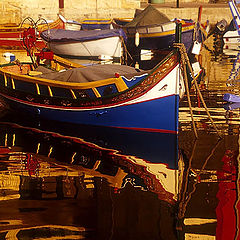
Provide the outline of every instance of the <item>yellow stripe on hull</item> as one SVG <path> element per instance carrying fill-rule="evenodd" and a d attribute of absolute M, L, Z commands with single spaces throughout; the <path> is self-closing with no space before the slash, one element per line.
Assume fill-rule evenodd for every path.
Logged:
<path fill-rule="evenodd" d="M 145 38 L 160 37 L 164 36 L 173 35 L 175 34 L 175 29 L 173 30 L 161 32 L 151 33 L 139 33 L 140 38 Z M 182 32 L 184 32 L 189 31 L 194 29 L 194 25 L 190 26 L 187 26 L 182 28 Z M 130 37 L 135 37 L 135 34 L 131 34 Z"/>

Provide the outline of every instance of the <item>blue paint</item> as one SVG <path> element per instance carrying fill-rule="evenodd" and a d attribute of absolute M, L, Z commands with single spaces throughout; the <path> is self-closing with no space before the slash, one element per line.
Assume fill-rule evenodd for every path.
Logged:
<path fill-rule="evenodd" d="M 32 106 L 6 99 L 12 108 L 21 110 L 35 116 L 40 115 L 41 119 L 46 119 L 69 123 L 81 124 L 85 124 L 97 126 L 104 126 L 121 128 L 144 129 L 147 131 L 163 131 L 178 132 L 178 110 L 179 96 L 176 95 L 145 102 L 122 106 L 108 108 L 104 108 L 100 110 L 69 110 L 62 108 L 65 110 L 53 109 L 37 106 Z"/>

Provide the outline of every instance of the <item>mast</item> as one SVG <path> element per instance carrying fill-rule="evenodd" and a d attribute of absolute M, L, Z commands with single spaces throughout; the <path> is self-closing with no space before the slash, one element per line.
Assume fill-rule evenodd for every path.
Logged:
<path fill-rule="evenodd" d="M 64 17 L 64 0 L 59 0 L 59 14 L 63 15 Z"/>

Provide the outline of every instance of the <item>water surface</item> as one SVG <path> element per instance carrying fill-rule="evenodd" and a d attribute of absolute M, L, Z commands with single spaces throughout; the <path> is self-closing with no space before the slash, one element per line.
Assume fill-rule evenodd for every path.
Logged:
<path fill-rule="evenodd" d="M 228 55 L 220 49 L 215 48 L 211 37 L 206 43 L 207 48 L 202 49 L 200 58 L 205 73 L 200 85 L 208 109 L 217 128 L 217 132 L 209 119 L 205 109 L 193 88 L 191 92 L 192 106 L 198 134 L 198 140 L 194 136 L 189 108 L 185 98 L 180 105 L 180 124 L 178 140 L 172 134 L 146 133 L 124 130 L 111 130 L 104 128 L 80 126 L 40 121 L 34 121 L 7 114 L 1 110 L 0 130 L 0 239 L 154 239 L 168 240 L 175 239 L 238 239 L 239 214 L 238 193 L 239 188 L 238 173 L 239 138 L 239 108 L 232 110 L 222 99 L 224 93 L 238 94 L 238 73 L 238 58 L 234 55 Z M 19 60 L 29 60 L 24 51 L 12 51 Z M 2 49 L 0 56 L 1 64 L 5 61 L 1 54 L 7 51 Z"/>

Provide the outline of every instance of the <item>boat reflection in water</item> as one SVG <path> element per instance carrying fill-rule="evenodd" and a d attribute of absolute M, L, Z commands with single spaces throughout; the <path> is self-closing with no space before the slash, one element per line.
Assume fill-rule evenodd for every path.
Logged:
<path fill-rule="evenodd" d="M 179 226 L 181 237 L 180 239 L 232 239 L 240 239 L 239 232 L 239 211 L 240 207 L 239 202 L 239 132 L 238 125 L 233 126 L 229 123 L 229 129 L 228 134 L 219 139 L 217 138 L 216 134 L 212 134 L 203 132 L 199 134 L 200 136 L 198 140 L 190 142 L 190 134 L 180 133 L 179 140 L 179 144 L 185 151 L 188 162 L 186 173 L 188 177 L 187 185 L 182 188 L 181 198 L 179 202 L 179 206 L 178 219 L 182 219 L 182 226 Z"/>
<path fill-rule="evenodd" d="M 0 159 L 1 163 L 0 200 L 1 213 L 0 218 L 0 233 L 1 239 L 18 239 L 31 235 L 33 239 L 41 238 L 50 239 L 61 236 L 67 239 L 158 239 L 177 239 L 175 217 L 183 173 L 183 159 L 179 160 L 177 145 L 177 135 L 171 134 L 148 133 L 114 129 L 63 125 L 59 126 L 54 123 L 41 123 L 41 128 L 30 127 L 8 122 L 0 122 Z"/>

